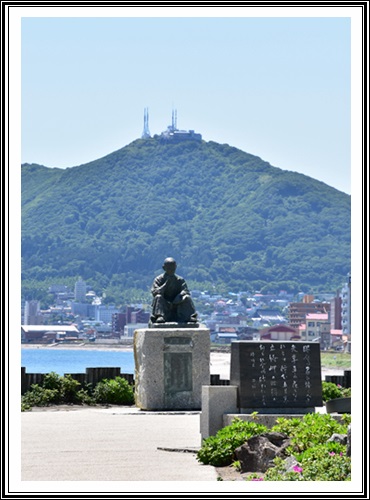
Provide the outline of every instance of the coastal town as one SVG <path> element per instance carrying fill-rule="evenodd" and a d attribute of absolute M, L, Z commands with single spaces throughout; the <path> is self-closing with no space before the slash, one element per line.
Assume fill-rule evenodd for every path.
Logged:
<path fill-rule="evenodd" d="M 229 293 L 221 295 L 205 290 L 192 290 L 191 294 L 197 311 L 199 322 L 209 329 L 212 344 L 227 345 L 235 340 L 319 342 L 321 350 L 331 350 L 351 352 L 351 320 L 350 315 L 351 293 L 351 281 L 349 275 L 347 281 L 336 293 L 323 293 L 317 296 L 303 293 L 293 295 L 282 290 L 278 294 L 254 292 Z M 132 344 L 134 331 L 138 329 L 147 327 L 150 315 L 150 303 L 137 303 L 119 307 L 114 304 L 105 304 L 103 298 L 88 288 L 88 283 L 79 278 L 72 289 L 64 285 L 50 284 L 49 293 L 53 300 L 49 307 L 42 309 L 40 302 L 35 300 L 22 302 L 21 344 L 76 344 L 80 343 L 109 344 Z"/>

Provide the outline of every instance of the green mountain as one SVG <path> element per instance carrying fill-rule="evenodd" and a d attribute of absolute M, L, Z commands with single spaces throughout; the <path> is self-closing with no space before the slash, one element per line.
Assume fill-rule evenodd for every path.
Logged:
<path fill-rule="evenodd" d="M 165 142 L 156 136 L 151 139 L 137 140 L 125 147 L 93 162 L 68 169 L 49 168 L 34 164 L 22 164 L 22 268 L 23 294 L 27 299 L 33 284 L 60 282 L 80 276 L 99 292 L 105 291 L 109 298 L 115 298 L 126 289 L 148 290 L 165 257 L 172 256 L 178 261 L 178 272 L 192 285 L 232 291 L 261 289 L 299 291 L 335 290 L 343 284 L 350 269 L 350 196 L 304 175 L 279 169 L 257 157 L 225 144 L 201 141 Z"/>

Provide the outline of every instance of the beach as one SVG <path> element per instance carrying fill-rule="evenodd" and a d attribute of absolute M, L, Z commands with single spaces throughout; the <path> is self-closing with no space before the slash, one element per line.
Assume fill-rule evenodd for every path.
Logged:
<path fill-rule="evenodd" d="M 21 345 L 22 349 L 55 349 L 60 348 L 60 349 L 83 350 L 99 350 L 120 351 L 124 350 L 129 351 L 133 351 L 133 344 L 122 344 L 114 343 L 110 344 L 88 343 L 80 342 L 82 343 L 64 343 L 42 344 L 34 344 L 22 343 Z"/>
<path fill-rule="evenodd" d="M 76 350 L 99 350 L 132 352 L 133 348 L 132 344 L 119 344 L 115 343 L 109 344 L 98 344 L 94 343 L 88 344 L 84 343 L 76 344 L 70 344 L 64 343 L 62 344 L 21 344 L 22 349 L 59 349 L 57 348 Z M 210 374 L 220 375 L 220 379 L 230 379 L 230 358 L 231 356 L 230 352 L 210 352 Z M 325 380 L 325 375 L 343 375 L 343 369 L 339 369 L 322 367 L 322 380 Z"/>

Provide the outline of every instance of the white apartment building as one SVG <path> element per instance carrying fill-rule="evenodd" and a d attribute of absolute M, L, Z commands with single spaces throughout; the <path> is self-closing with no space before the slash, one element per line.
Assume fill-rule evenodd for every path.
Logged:
<path fill-rule="evenodd" d="M 310 313 L 306 315 L 306 323 L 305 338 L 304 340 L 308 341 L 312 341 L 321 337 L 321 333 L 325 325 L 327 325 L 326 328 L 330 330 L 330 325 L 328 315 L 328 313 Z"/>

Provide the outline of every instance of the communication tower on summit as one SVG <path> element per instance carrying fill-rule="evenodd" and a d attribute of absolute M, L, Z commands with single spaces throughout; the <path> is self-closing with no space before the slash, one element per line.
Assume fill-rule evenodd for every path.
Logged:
<path fill-rule="evenodd" d="M 172 110 L 172 125 L 170 129 L 173 133 L 176 129 L 177 131 L 177 110 Z"/>
<path fill-rule="evenodd" d="M 179 130 L 177 127 L 177 110 L 173 108 L 172 113 L 172 121 L 170 126 L 169 124 L 166 130 L 160 134 L 160 141 L 163 142 L 171 141 L 174 142 L 181 142 L 189 140 L 202 141 L 202 134 L 197 133 L 193 130 Z M 148 108 L 144 108 L 144 125 L 143 132 L 141 138 L 146 139 L 151 138 L 149 127 L 149 113 Z M 154 137 L 158 137 L 155 134 Z"/>
<path fill-rule="evenodd" d="M 150 138 L 151 137 L 149 129 L 149 115 L 148 108 L 144 108 L 144 127 L 142 135 L 142 139 Z"/>
<path fill-rule="evenodd" d="M 177 127 L 177 110 L 173 108 L 172 113 L 172 123 L 168 126 L 166 131 L 162 132 L 160 137 L 162 141 L 166 141 L 170 140 L 171 141 L 178 142 L 188 140 L 193 140 L 200 141 L 202 140 L 202 136 L 193 130 L 179 130 Z"/>

